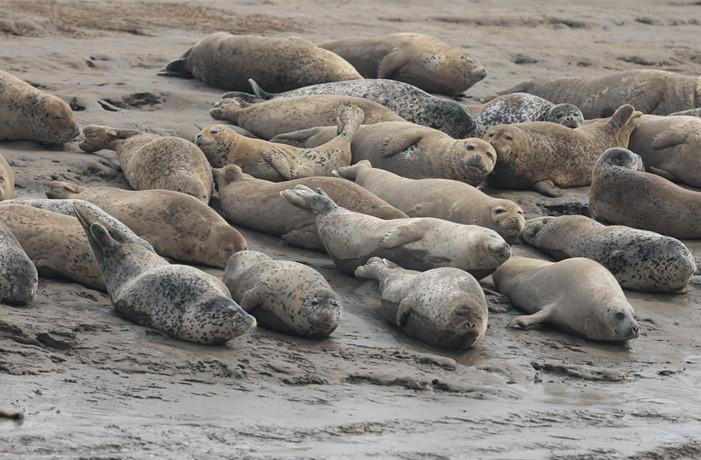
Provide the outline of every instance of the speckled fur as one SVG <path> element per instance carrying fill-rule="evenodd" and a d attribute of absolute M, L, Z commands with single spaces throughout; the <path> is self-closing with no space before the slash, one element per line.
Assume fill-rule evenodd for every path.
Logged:
<path fill-rule="evenodd" d="M 14 173 L 11 167 L 2 154 L 0 152 L 0 201 L 7 200 L 12 198 L 14 193 Z"/>
<path fill-rule="evenodd" d="M 9 227 L 0 222 L 0 304 L 25 305 L 33 303 L 36 296 L 38 281 L 38 273 L 33 263 L 11 231 Z"/>

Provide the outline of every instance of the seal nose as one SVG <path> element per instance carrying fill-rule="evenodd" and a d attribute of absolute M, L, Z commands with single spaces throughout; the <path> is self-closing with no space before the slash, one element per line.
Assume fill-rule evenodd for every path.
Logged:
<path fill-rule="evenodd" d="M 474 73 L 475 77 L 481 80 L 482 79 L 483 79 L 487 76 L 487 72 L 485 68 L 483 67 L 475 72 Z"/>
<path fill-rule="evenodd" d="M 639 335 L 639 329 L 638 325 L 633 325 L 631 328 L 631 334 L 632 338 L 637 338 Z"/>
<path fill-rule="evenodd" d="M 509 245 L 504 241 L 496 241 L 489 244 L 488 248 L 497 260 L 502 263 L 509 259 L 511 255 L 511 249 Z"/>

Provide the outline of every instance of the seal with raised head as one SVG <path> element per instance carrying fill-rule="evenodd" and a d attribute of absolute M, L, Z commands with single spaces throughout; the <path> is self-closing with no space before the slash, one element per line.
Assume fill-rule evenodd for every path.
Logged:
<path fill-rule="evenodd" d="M 240 308 L 231 298 L 228 289 L 219 279 L 196 268 L 182 265 L 172 265 L 149 248 L 142 245 L 135 233 L 112 226 L 97 213 L 92 205 L 76 200 L 74 204 L 76 214 L 93 253 L 116 312 L 134 323 L 159 330 L 175 338 L 203 344 L 222 344 L 249 331 L 256 323 L 255 319 Z"/>
<path fill-rule="evenodd" d="M 43 92 L 10 74 L 0 70 L 0 141 L 7 140 L 29 140 L 47 144 L 60 145 L 77 137 L 80 133 L 80 128 L 74 118 L 72 110 L 68 104 L 56 96 Z"/>
<path fill-rule="evenodd" d="M 468 225 L 477 225 L 495 230 L 510 244 L 518 239 L 525 222 L 523 210 L 513 201 L 489 196 L 477 188 L 462 182 L 444 179 L 408 179 L 378 168 L 373 168 L 369 161 L 363 160 L 352 166 L 340 168 L 334 174 L 355 182 L 404 212 L 410 217 L 431 217 Z"/>
<path fill-rule="evenodd" d="M 473 346 L 487 332 L 488 308 L 481 286 L 473 276 L 460 269 L 449 267 L 443 267 L 421 272 L 403 269 L 389 260 L 373 257 L 364 265 L 355 269 L 355 276 L 377 280 L 381 294 L 383 316 L 389 322 L 414 337 L 430 345 L 442 348 L 464 350 Z"/>
<path fill-rule="evenodd" d="M 487 73 L 483 66 L 473 57 L 452 47 L 435 37 L 429 35 L 414 33 L 392 33 L 379 36 L 346 38 L 320 44 L 319 47 L 332 51 L 348 61 L 366 78 L 392 79 L 408 83 L 430 93 L 436 93 L 454 96 L 465 91 L 486 77 Z"/>
<path fill-rule="evenodd" d="M 229 260 L 224 275 L 224 281 L 235 299 L 244 310 L 256 317 L 259 324 L 279 332 L 310 338 L 326 338 L 339 326 L 342 314 L 341 300 L 322 275 L 309 266 L 293 261 L 275 260 L 263 253 L 255 251 L 243 251 L 233 255 Z"/>
<path fill-rule="evenodd" d="M 627 300 L 621 288 L 613 275 L 599 263 L 587 258 L 571 258 L 556 263 L 525 257 L 514 257 L 504 263 L 492 276 L 498 290 L 509 298 L 513 305 L 530 314 L 516 317 L 509 322 L 509 326 L 515 328 L 526 328 L 540 324 L 547 323 L 565 331 L 592 340 L 614 342 L 621 342 L 638 337 L 639 331 L 633 308 Z"/>
<path fill-rule="evenodd" d="M 172 136 L 161 136 L 132 129 L 116 129 L 104 126 L 91 125 L 84 128 L 85 140 L 79 145 L 84 152 L 94 152 L 104 149 L 114 150 L 127 180 L 134 190 L 166 189 L 189 194 L 207 204 L 211 196 L 213 183 L 211 167 L 202 151 L 190 141 Z"/>
<path fill-rule="evenodd" d="M 682 242 L 674 238 L 651 232 L 618 225 L 606 226 L 582 214 L 556 217 L 539 217 L 528 221 L 521 236 L 526 242 L 558 260 L 574 257 L 585 257 L 596 261 L 609 270 L 623 288 L 646 292 L 674 292 L 685 288 L 697 269 L 693 255 Z"/>
<path fill-rule="evenodd" d="M 27 305 L 32 303 L 36 296 L 38 284 L 38 273 L 33 263 L 11 231 L 5 224 L 0 223 L 0 304 L 21 305 Z"/>
<path fill-rule="evenodd" d="M 591 213 L 597 220 L 647 230 L 681 239 L 701 239 L 701 193 L 683 188 L 658 175 L 645 172 L 641 157 L 624 148 L 613 148 L 608 150 L 599 158 L 593 171 L 592 184 L 589 192 Z"/>
<path fill-rule="evenodd" d="M 485 137 L 495 148 L 497 155 L 497 161 L 493 173 L 488 178 L 488 184 L 499 188 L 514 189 L 532 188 L 545 195 L 556 197 L 562 194 L 561 188 L 590 185 L 593 166 L 603 151 L 609 148 L 621 146 L 627 146 L 631 132 L 635 129 L 640 114 L 631 105 L 624 105 L 615 112 L 612 117 L 593 121 L 579 128 L 571 129 L 558 124 L 547 122 L 533 122 L 514 125 L 503 125 L 490 129 Z"/>
<path fill-rule="evenodd" d="M 11 167 L 2 154 L 0 152 L 0 201 L 5 200 L 12 199 L 14 192 L 14 173 Z"/>
<path fill-rule="evenodd" d="M 324 247 L 318 236 L 313 212 L 296 207 L 280 196 L 280 192 L 301 183 L 310 187 L 321 187 L 342 206 L 351 210 L 385 219 L 406 218 L 406 214 L 387 203 L 362 187 L 346 180 L 334 177 L 309 177 L 281 183 L 276 183 L 254 178 L 242 172 L 238 166 L 230 165 L 220 170 L 214 170 L 215 177 L 220 197 L 223 214 L 230 222 L 265 233 L 280 236 L 286 243 L 301 247 L 323 251 Z"/>
<path fill-rule="evenodd" d="M 511 248 L 495 231 L 478 226 L 458 224 L 434 218 L 413 218 L 386 220 L 341 208 L 321 189 L 315 191 L 304 185 L 298 185 L 293 189 L 283 190 L 280 194 L 293 204 L 316 214 L 316 228 L 327 252 L 337 267 L 344 272 L 353 273 L 357 267 L 366 264 L 369 259 L 376 256 L 386 258 L 408 269 L 423 271 L 441 267 L 455 267 L 466 271 L 478 278 L 486 277 L 511 256 Z"/>
<path fill-rule="evenodd" d="M 234 35 L 223 32 L 217 32 L 207 36 L 184 53 L 182 57 L 171 62 L 158 74 L 162 76 L 176 76 L 201 80 L 208 85 L 228 90 L 244 91 L 248 88 L 247 79 L 252 78 L 275 91 L 284 91 L 314 84 L 359 79 L 363 78 L 352 65 L 334 53 L 318 47 L 308 40 L 297 37 L 269 37 L 249 35 Z"/>

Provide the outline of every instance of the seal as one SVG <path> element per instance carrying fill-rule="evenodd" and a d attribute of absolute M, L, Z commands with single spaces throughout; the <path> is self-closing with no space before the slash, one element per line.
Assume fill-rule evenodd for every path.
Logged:
<path fill-rule="evenodd" d="M 462 182 L 444 179 L 408 179 L 378 168 L 373 168 L 370 162 L 363 160 L 352 166 L 339 168 L 334 174 L 353 181 L 404 212 L 410 217 L 431 217 L 468 225 L 477 225 L 492 229 L 498 233 L 510 244 L 518 239 L 525 222 L 523 210 L 513 201 L 491 197 L 477 188 Z"/>
<path fill-rule="evenodd" d="M 254 178 L 242 172 L 238 166 L 231 165 L 213 171 L 220 197 L 223 215 L 234 224 L 269 234 L 282 237 L 283 241 L 289 244 L 309 249 L 324 251 L 324 247 L 317 233 L 314 214 L 310 211 L 298 208 L 280 196 L 280 192 L 300 184 L 312 187 L 322 187 L 341 205 L 351 210 L 385 219 L 406 218 L 406 214 L 392 206 L 360 186 L 346 180 L 334 177 L 309 177 L 282 183 L 276 183 Z"/>
<path fill-rule="evenodd" d="M 435 268 L 424 272 L 406 270 L 386 259 L 373 257 L 364 265 L 355 269 L 355 276 L 377 280 L 381 294 L 383 315 L 387 321 L 410 335 L 432 346 L 449 349 L 464 350 L 471 347 L 485 335 L 487 329 L 488 309 L 485 297 L 480 285 L 473 276 L 459 269 L 450 267 Z"/>
<path fill-rule="evenodd" d="M 114 150 L 127 180 L 134 190 L 166 189 L 188 194 L 208 204 L 211 195 L 213 182 L 211 168 L 205 156 L 199 148 L 191 142 L 181 138 L 170 136 L 160 136 L 130 129 L 116 129 L 104 126 L 90 125 L 83 129 L 85 139 L 79 146 L 84 152 L 94 152 L 104 149 Z"/>
<path fill-rule="evenodd" d="M 644 172 L 642 158 L 625 148 L 614 148 L 606 151 L 597 162 L 593 172 L 592 182 L 589 194 L 591 214 L 598 220 L 650 231 L 682 239 L 701 239 L 701 193 L 683 188 L 657 175 Z"/>
<path fill-rule="evenodd" d="M 171 62 L 157 75 L 190 78 L 194 77 L 208 85 L 228 90 L 236 90 L 243 91 L 247 89 L 247 79 L 253 78 L 275 91 L 284 91 L 314 84 L 363 78 L 352 65 L 334 53 L 318 47 L 308 40 L 297 37 L 268 37 L 249 35 L 233 35 L 222 31 L 207 36 L 184 53 L 182 57 Z"/>
<path fill-rule="evenodd" d="M 701 119 L 689 116 L 667 116 L 643 115 L 640 119 L 638 126 L 631 135 L 628 149 L 641 156 L 646 170 L 673 181 L 683 183 L 697 188 L 701 187 Z"/>
<path fill-rule="evenodd" d="M 205 155 L 212 166 L 221 167 L 231 164 L 239 165 L 244 172 L 260 179 L 275 181 L 289 180 L 313 176 L 330 176 L 333 169 L 350 164 L 352 158 L 351 141 L 355 132 L 364 119 L 362 110 L 354 106 L 339 107 L 338 116 L 338 130 L 336 135 L 326 143 L 313 148 L 301 148 L 246 137 L 223 125 L 216 125 L 205 129 L 196 136 L 195 142 Z"/>
<path fill-rule="evenodd" d="M 323 43 L 318 45 L 337 54 L 349 62 L 366 78 L 393 79 L 413 85 L 427 92 L 455 96 L 465 91 L 486 77 L 487 72 L 477 59 L 452 47 L 435 37 L 429 35 L 414 33 L 393 33 L 379 36 L 346 38 Z"/>
<path fill-rule="evenodd" d="M 7 200 L 12 198 L 14 193 L 14 173 L 10 165 L 0 152 L 0 201 Z"/>
<path fill-rule="evenodd" d="M 692 109 L 681 111 L 675 112 L 668 115 L 672 116 L 686 116 L 701 117 L 701 108 L 694 108 L 696 109 Z"/>
<path fill-rule="evenodd" d="M 413 218 L 386 220 L 341 208 L 321 189 L 315 191 L 304 185 L 299 185 L 279 193 L 293 204 L 316 214 L 316 228 L 329 256 L 340 270 L 352 274 L 356 268 L 367 263 L 374 256 L 386 258 L 408 269 L 423 271 L 441 267 L 455 267 L 466 271 L 479 279 L 487 276 L 512 255 L 510 246 L 493 230 L 471 225 L 464 225 L 433 218 Z"/>
<path fill-rule="evenodd" d="M 0 223 L 0 304 L 21 305 L 27 305 L 33 303 L 36 296 L 38 284 L 38 273 L 33 263 L 11 231 L 5 224 Z"/>
<path fill-rule="evenodd" d="M 641 114 L 629 105 L 624 105 L 616 111 L 612 117 L 593 121 L 579 128 L 572 129 L 549 122 L 533 122 L 514 125 L 501 125 L 488 131 L 486 137 L 495 149 L 497 154 L 497 160 L 493 174 L 488 177 L 488 183 L 496 188 L 519 189 L 531 188 L 545 195 L 554 197 L 562 195 L 560 188 L 583 186 L 591 184 L 591 172 L 599 156 L 608 148 L 626 146 Z"/>
<path fill-rule="evenodd" d="M 600 264 L 587 258 L 570 258 L 556 263 L 524 257 L 513 257 L 496 270 L 492 278 L 499 292 L 509 297 L 513 305 L 530 315 L 519 316 L 510 321 L 509 326 L 515 328 L 526 328 L 539 324 L 548 323 L 567 332 L 592 340 L 612 342 L 621 342 L 638 337 L 639 330 L 634 311 L 613 275 Z"/>
<path fill-rule="evenodd" d="M 46 144 L 61 145 L 77 137 L 80 133 L 80 128 L 74 118 L 72 110 L 68 104 L 56 96 L 43 92 L 8 73 L 0 70 L 0 141 L 7 140 L 29 140 Z"/>
<path fill-rule="evenodd" d="M 88 240 L 116 312 L 133 323 L 159 330 L 174 338 L 202 344 L 222 344 L 247 332 L 256 325 L 255 319 L 244 311 L 231 299 L 228 289 L 220 280 L 198 269 L 182 265 L 171 265 L 152 250 L 142 245 L 134 233 L 112 226 L 84 202 L 76 200 L 74 204 L 75 212 Z"/>
<path fill-rule="evenodd" d="M 262 325 L 275 331 L 307 338 L 326 338 L 339 326 L 342 314 L 342 306 L 339 298 L 322 275 L 312 268 L 303 264 L 291 261 L 274 260 L 265 254 L 257 251 L 243 251 L 233 255 L 229 260 L 224 275 L 224 281 L 236 301 Z"/>
<path fill-rule="evenodd" d="M 685 288 L 697 269 L 693 255 L 683 243 L 676 239 L 651 232 L 622 226 L 605 226 L 588 217 L 580 215 L 571 215 L 556 217 L 540 217 L 528 221 L 522 234 L 523 240 L 558 260 L 574 257 L 583 257 L 594 260 L 602 265 L 613 274 L 622 288 L 645 292 L 677 292 Z"/>
<path fill-rule="evenodd" d="M 662 70 L 634 69 L 592 78 L 584 77 L 544 78 L 526 81 L 500 93 L 501 95 L 517 92 L 526 92 L 546 99 L 554 103 L 570 103 L 579 107 L 586 119 L 608 117 L 621 105 L 630 104 L 643 113 L 665 115 L 675 112 L 701 107 L 701 88 L 698 77 L 689 77 Z"/>

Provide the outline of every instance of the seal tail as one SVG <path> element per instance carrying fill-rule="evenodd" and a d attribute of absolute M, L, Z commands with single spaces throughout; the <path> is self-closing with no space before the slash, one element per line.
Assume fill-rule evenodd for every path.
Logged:
<path fill-rule="evenodd" d="M 378 280 L 388 274 L 388 272 L 393 271 L 401 267 L 387 259 L 376 257 L 371 257 L 365 265 L 357 267 L 354 273 L 356 277 L 360 278 L 373 279 Z"/>
<path fill-rule="evenodd" d="M 339 135 L 349 140 L 351 140 L 354 134 L 363 121 L 364 121 L 365 115 L 362 109 L 353 105 L 346 106 L 337 107 L 336 114 L 336 119 L 338 131 L 338 135 Z"/>
<path fill-rule="evenodd" d="M 323 190 L 319 188 L 315 191 L 308 187 L 303 185 L 297 185 L 294 189 L 290 189 L 281 191 L 280 195 L 296 206 L 309 210 L 315 214 L 320 215 L 327 213 L 339 207 Z"/>
<path fill-rule="evenodd" d="M 372 164 L 367 160 L 362 160 L 357 163 L 351 166 L 341 167 L 336 170 L 332 170 L 332 175 L 336 177 L 341 177 L 353 181 L 355 181 L 359 172 L 365 169 L 372 169 Z"/>
<path fill-rule="evenodd" d="M 253 92 L 257 97 L 261 99 L 266 100 L 272 99 L 278 95 L 276 94 L 267 92 L 260 87 L 254 79 L 248 79 L 248 82 Z"/>
<path fill-rule="evenodd" d="M 70 199 L 81 192 L 86 189 L 79 185 L 67 182 L 59 181 L 50 181 L 45 184 L 46 190 L 46 196 L 50 199 Z"/>

